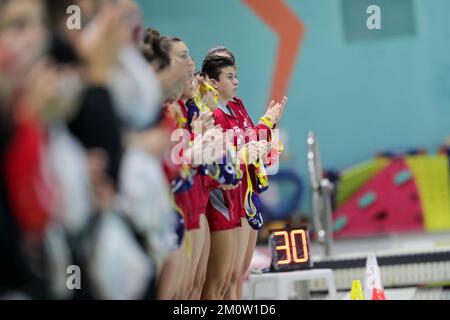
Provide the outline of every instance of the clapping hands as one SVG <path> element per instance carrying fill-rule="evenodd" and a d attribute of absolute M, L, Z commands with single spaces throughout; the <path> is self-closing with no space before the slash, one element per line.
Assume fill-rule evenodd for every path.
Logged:
<path fill-rule="evenodd" d="M 285 95 L 283 98 L 281 103 L 278 103 L 273 100 L 270 103 L 267 111 L 263 118 L 267 118 L 273 125 L 274 126 L 279 123 L 283 114 L 288 99 Z"/>

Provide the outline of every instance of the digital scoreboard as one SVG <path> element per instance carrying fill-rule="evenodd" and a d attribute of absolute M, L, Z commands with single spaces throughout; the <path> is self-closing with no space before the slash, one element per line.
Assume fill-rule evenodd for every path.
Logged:
<path fill-rule="evenodd" d="M 289 228 L 282 230 L 273 230 L 270 235 L 269 242 L 272 258 L 271 267 L 271 271 L 276 272 L 300 270 L 312 268 L 313 263 L 311 259 L 309 234 L 308 230 L 301 228 Z"/>

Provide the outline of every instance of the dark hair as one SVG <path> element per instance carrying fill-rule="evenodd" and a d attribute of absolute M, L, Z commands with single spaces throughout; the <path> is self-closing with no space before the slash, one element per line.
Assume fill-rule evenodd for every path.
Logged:
<path fill-rule="evenodd" d="M 155 29 L 150 29 L 145 30 L 143 41 L 142 52 L 144 56 L 149 63 L 157 62 L 158 66 L 156 71 L 160 71 L 168 67 L 171 63 L 170 51 L 174 42 L 180 42 L 181 40 L 175 37 L 161 36 L 159 32 Z"/>
<path fill-rule="evenodd" d="M 217 80 L 219 80 L 219 77 L 223 68 L 230 67 L 235 67 L 235 64 L 231 58 L 214 55 L 211 56 L 207 56 L 203 62 L 202 67 L 202 73 L 206 74 L 209 78 Z"/>
<path fill-rule="evenodd" d="M 234 55 L 229 49 L 222 45 L 218 45 L 218 46 L 213 47 L 208 50 L 207 57 L 209 56 L 216 55 L 219 53 L 223 52 L 227 53 L 230 57 L 234 64 L 236 64 L 236 60 Z"/>

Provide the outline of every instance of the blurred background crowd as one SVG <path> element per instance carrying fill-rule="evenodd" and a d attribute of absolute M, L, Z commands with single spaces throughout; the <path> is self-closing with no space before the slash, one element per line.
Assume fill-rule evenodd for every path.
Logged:
<path fill-rule="evenodd" d="M 177 244 L 176 219 L 168 195 L 168 185 L 160 167 L 161 158 L 170 151 L 170 134 L 161 123 L 161 104 L 185 82 L 192 69 L 192 61 L 188 55 L 163 67 L 164 60 L 150 65 L 142 53 L 143 28 L 140 9 L 133 0 L 64 1 L 58 0 L 0 0 L 0 290 L 0 297 L 9 298 L 53 299 L 128 298 L 155 298 L 155 280 L 164 260 Z M 145 204 L 128 200 L 143 190 L 133 190 L 131 195 L 118 196 L 127 179 L 145 179 L 153 184 L 144 187 L 149 192 Z M 69 29 L 67 8 L 74 4 L 81 9 L 81 29 Z M 68 290 L 68 265 L 80 267 L 81 279 L 71 279 L 77 290 Z M 144 160 L 126 164 L 126 150 L 138 150 L 145 153 Z M 140 216 L 138 223 L 121 213 L 147 210 L 148 214 Z M 147 177 L 137 176 L 134 169 L 145 164 Z M 154 52 L 146 52 L 151 56 L 159 56 Z"/>

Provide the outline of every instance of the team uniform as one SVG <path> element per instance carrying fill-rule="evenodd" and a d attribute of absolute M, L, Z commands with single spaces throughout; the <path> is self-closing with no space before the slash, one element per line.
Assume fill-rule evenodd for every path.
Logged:
<path fill-rule="evenodd" d="M 234 130 L 235 134 L 235 144 L 238 150 L 252 140 L 257 140 L 261 137 L 265 140 L 271 141 L 271 129 L 264 124 L 254 125 L 250 117 L 241 100 L 237 98 L 233 98 L 228 104 L 227 106 L 220 106 L 213 112 L 217 123 L 225 130 Z M 233 207 L 237 210 L 236 214 L 239 218 L 246 217 L 245 198 L 248 186 L 247 175 L 243 174 L 242 184 L 235 189 L 226 191 L 233 202 Z M 248 167 L 250 171 L 249 173 L 252 180 L 252 185 L 258 185 L 255 173 L 255 169 L 253 165 L 249 165 Z M 244 173 L 246 171 L 245 165 L 241 164 L 241 169 Z M 250 132 L 254 132 L 254 135 L 250 135 Z"/>
<path fill-rule="evenodd" d="M 239 216 L 239 209 L 236 205 L 236 201 L 231 198 L 231 194 L 221 189 L 221 186 L 228 185 L 235 185 L 239 182 L 241 174 L 231 165 L 223 163 L 221 164 L 203 165 L 199 167 L 199 173 L 197 177 L 200 182 L 197 185 L 199 192 L 205 195 L 202 200 L 200 207 L 206 209 L 206 215 L 211 232 L 229 230 L 241 226 Z M 188 105 L 188 123 L 189 125 L 195 115 L 200 113 L 198 106 L 191 101 Z M 206 207 L 202 206 L 206 203 Z"/>

